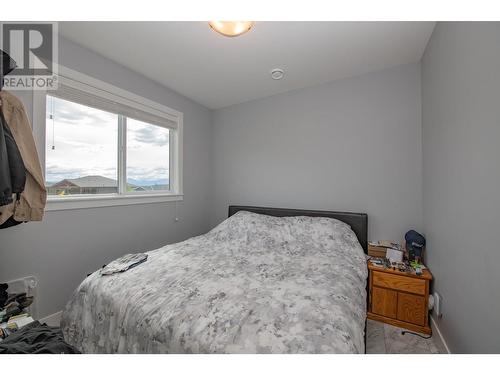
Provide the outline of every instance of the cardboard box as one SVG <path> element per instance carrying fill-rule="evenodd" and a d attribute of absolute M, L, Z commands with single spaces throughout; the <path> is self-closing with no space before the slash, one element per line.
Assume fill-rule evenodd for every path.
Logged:
<path fill-rule="evenodd" d="M 379 246 L 375 246 L 368 244 L 368 255 L 374 257 L 378 257 L 385 258 L 387 249 L 386 247 Z"/>

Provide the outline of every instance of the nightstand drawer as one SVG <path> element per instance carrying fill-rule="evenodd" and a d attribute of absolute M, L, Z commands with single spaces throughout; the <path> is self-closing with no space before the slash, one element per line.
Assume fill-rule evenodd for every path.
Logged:
<path fill-rule="evenodd" d="M 394 275 L 382 272 L 376 272 L 376 270 L 373 274 L 373 285 L 399 290 L 422 295 L 425 295 L 426 289 L 426 281 L 410 277 Z"/>

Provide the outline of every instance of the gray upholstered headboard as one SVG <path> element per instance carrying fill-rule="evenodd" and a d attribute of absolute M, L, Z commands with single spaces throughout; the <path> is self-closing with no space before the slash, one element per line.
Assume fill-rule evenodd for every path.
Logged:
<path fill-rule="evenodd" d="M 273 216 L 283 217 L 288 216 L 300 216 L 323 217 L 333 218 L 341 221 L 351 226 L 366 254 L 367 252 L 367 232 L 368 218 L 367 214 L 363 213 L 340 212 L 332 211 L 308 210 L 299 209 L 277 208 L 264 207 L 244 206 L 232 206 L 229 206 L 228 218 L 239 211 L 246 211 Z"/>

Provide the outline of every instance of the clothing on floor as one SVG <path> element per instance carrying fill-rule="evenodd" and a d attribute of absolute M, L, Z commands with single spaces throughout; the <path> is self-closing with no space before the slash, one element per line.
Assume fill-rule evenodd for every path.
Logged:
<path fill-rule="evenodd" d="M 0 311 L 0 322 L 6 321 L 11 317 L 17 315 L 21 313 L 34 302 L 34 297 L 30 296 L 26 296 L 26 293 L 21 293 L 19 294 L 9 295 L 9 297 Z"/>
<path fill-rule="evenodd" d="M 0 323 L 7 322 L 11 318 L 18 315 L 23 313 L 25 309 L 32 305 L 34 298 L 33 296 L 28 296 L 26 292 L 16 293 L 8 293 L 9 284 L 3 282 L 0 286 Z"/>
<path fill-rule="evenodd" d="M 7 338 L 0 342 L 0 354 L 80 354 L 78 350 L 65 342 L 60 328 L 52 327 L 42 324 L 38 321 L 34 321 L 8 336 Z"/>

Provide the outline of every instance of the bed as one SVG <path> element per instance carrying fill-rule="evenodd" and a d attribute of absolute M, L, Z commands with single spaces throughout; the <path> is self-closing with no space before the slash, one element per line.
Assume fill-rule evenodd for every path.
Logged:
<path fill-rule="evenodd" d="M 239 206 L 229 206 L 229 218 L 206 234 L 148 252 L 147 261 L 125 272 L 103 277 L 98 270 L 88 276 L 74 292 L 63 313 L 61 324 L 66 341 L 85 353 L 363 353 L 365 349 L 366 293 L 367 214 Z"/>

